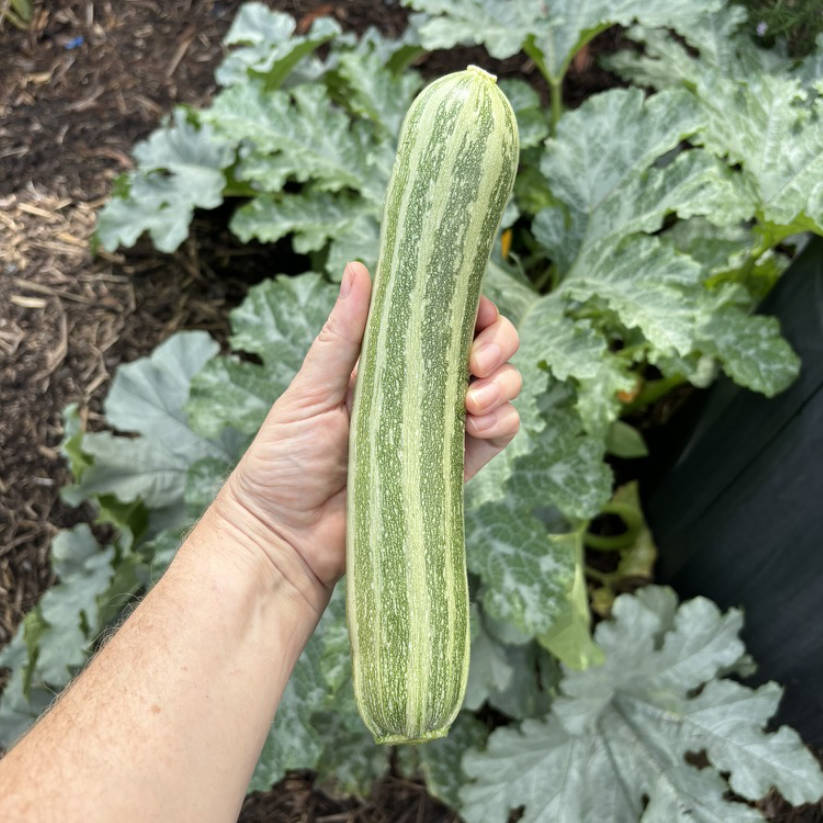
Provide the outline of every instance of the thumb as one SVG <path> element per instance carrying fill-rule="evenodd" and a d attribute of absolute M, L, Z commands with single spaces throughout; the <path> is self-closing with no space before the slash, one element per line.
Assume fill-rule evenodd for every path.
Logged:
<path fill-rule="evenodd" d="M 350 262 L 345 268 L 337 300 L 324 326 L 312 344 L 297 375 L 292 382 L 291 389 L 295 397 L 314 405 L 318 403 L 330 407 L 344 402 L 349 386 L 350 377 L 360 352 L 368 314 L 371 289 L 371 281 L 366 267 L 358 262 Z"/>

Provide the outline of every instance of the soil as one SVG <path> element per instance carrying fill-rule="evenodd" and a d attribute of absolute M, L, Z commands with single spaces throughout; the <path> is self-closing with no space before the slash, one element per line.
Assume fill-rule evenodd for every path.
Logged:
<path fill-rule="evenodd" d="M 116 366 L 144 355 L 172 333 L 182 328 L 204 328 L 226 343 L 228 310 L 239 302 L 250 285 L 272 274 L 273 258 L 281 271 L 302 270 L 287 249 L 240 243 L 227 231 L 228 209 L 197 213 L 189 240 L 173 255 L 160 254 L 146 241 L 123 253 L 91 255 L 88 245 L 97 212 L 117 175 L 131 167 L 130 151 L 134 142 L 148 135 L 176 103 L 203 105 L 215 91 L 213 72 L 222 56 L 221 40 L 241 2 L 237 0 L 52 0 L 34 3 L 34 20 L 26 33 L 7 25 L 0 29 L 0 396 L 4 400 L 0 424 L 0 648 L 9 640 L 22 617 L 52 581 L 48 551 L 55 531 L 92 518 L 91 510 L 65 506 L 58 495 L 69 475 L 58 450 L 62 435 L 61 410 L 69 403 L 78 403 L 92 430 L 102 427 L 101 405 Z M 458 819 L 417 784 L 389 775 L 366 800 L 333 798 L 313 784 L 310 773 L 292 774 L 268 793 L 251 795 L 243 806 L 242 821 L 339 821 L 349 823 L 452 823 Z M 268 5 L 291 13 L 303 29 L 319 14 L 333 14 L 344 27 L 361 33 L 370 24 L 393 36 L 403 31 L 408 13 L 398 5 L 368 1 L 281 0 Z M 622 46 L 620 30 L 610 30 L 599 36 L 571 67 L 564 88 L 567 105 L 576 105 L 591 93 L 619 84 L 614 76 L 596 67 L 595 54 Z M 521 55 L 505 61 L 489 61 L 483 50 L 468 48 L 430 54 L 419 68 L 430 77 L 479 61 L 501 74 L 527 76 L 547 101 L 547 89 L 531 61 Z M 815 820 L 819 817 L 774 816 L 773 820 Z"/>

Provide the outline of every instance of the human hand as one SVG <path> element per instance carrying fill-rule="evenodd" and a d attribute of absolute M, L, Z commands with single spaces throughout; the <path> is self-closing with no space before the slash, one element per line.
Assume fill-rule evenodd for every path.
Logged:
<path fill-rule="evenodd" d="M 368 315 L 371 281 L 364 265 L 350 262 L 345 271 L 338 300 L 290 386 L 274 404 L 255 439 L 218 498 L 225 517 L 232 518 L 270 558 L 274 564 L 319 610 L 345 568 L 346 492 L 349 427 L 356 365 Z M 519 372 L 507 362 L 520 345 L 515 328 L 485 296 L 480 301 L 470 359 L 471 382 L 467 392 L 465 479 L 469 478 L 506 446 L 519 430 L 519 417 L 511 402 L 522 386 Z"/>

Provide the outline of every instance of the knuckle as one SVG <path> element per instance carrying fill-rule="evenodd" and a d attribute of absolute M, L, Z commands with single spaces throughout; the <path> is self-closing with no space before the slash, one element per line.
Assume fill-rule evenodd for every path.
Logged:
<path fill-rule="evenodd" d="M 519 336 L 512 325 L 512 334 L 510 340 L 510 352 L 509 357 L 513 356 L 520 348 L 520 340 Z"/>
<path fill-rule="evenodd" d="M 501 338 L 507 342 L 506 349 L 513 354 L 519 349 L 520 343 L 519 335 L 517 330 L 513 323 L 508 318 L 500 317 L 501 327 Z"/>
<path fill-rule="evenodd" d="M 519 430 L 520 426 L 520 416 L 516 408 L 510 404 L 509 407 L 508 412 L 505 418 L 506 430 L 512 434 L 516 434 Z"/>
<path fill-rule="evenodd" d="M 332 315 L 325 322 L 317 337 L 317 341 L 324 344 L 333 344 L 341 341 L 341 335 L 338 329 L 338 325 Z"/>
<path fill-rule="evenodd" d="M 511 382 L 512 398 L 517 396 L 520 392 L 522 388 L 523 382 L 522 374 L 515 367 L 510 367 Z"/>

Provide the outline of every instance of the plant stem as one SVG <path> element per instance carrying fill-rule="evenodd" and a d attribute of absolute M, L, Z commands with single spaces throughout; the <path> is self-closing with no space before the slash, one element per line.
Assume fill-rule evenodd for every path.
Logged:
<path fill-rule="evenodd" d="M 604 572 L 586 565 L 584 571 L 586 576 L 591 578 L 609 587 L 615 576 L 611 573 Z"/>
<path fill-rule="evenodd" d="M 633 401 L 625 406 L 624 411 L 629 412 L 641 411 L 669 392 L 674 388 L 687 382 L 687 378 L 679 373 L 653 381 L 647 382 Z"/>
<path fill-rule="evenodd" d="M 546 286 L 555 282 L 555 278 L 556 266 L 553 264 L 546 267 L 542 273 L 538 276 L 534 282 L 535 288 L 538 292 L 542 294 Z"/>
<path fill-rule="evenodd" d="M 557 124 L 563 113 L 562 88 L 562 78 L 553 80 L 549 77 L 547 77 L 549 84 L 551 108 L 551 135 L 555 136 Z"/>
<path fill-rule="evenodd" d="M 562 89 L 563 75 L 556 77 L 550 72 L 541 52 L 534 42 L 534 37 L 529 37 L 523 45 L 523 49 L 533 61 L 549 86 L 551 109 L 551 117 L 550 130 L 551 136 L 555 136 L 557 124 L 563 112 Z"/>
<path fill-rule="evenodd" d="M 641 513 L 633 507 L 622 503 L 610 502 L 603 507 L 601 515 L 615 514 L 622 520 L 626 527 L 625 531 L 617 535 L 597 535 L 587 531 L 583 538 L 585 545 L 589 548 L 604 551 L 619 551 L 629 548 L 634 542 L 643 525 L 643 519 Z"/>
<path fill-rule="evenodd" d="M 596 535 L 587 532 L 584 538 L 585 547 L 600 551 L 621 551 L 629 547 L 632 541 L 626 539 L 626 533 L 612 536 Z"/>

